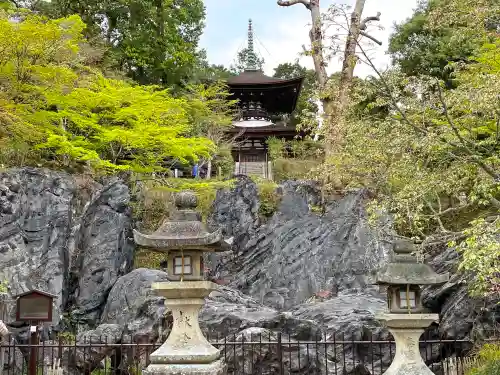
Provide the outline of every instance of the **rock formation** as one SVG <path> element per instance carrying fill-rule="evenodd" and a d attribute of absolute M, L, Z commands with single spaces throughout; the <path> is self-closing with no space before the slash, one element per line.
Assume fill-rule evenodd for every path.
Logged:
<path fill-rule="evenodd" d="M 278 211 L 264 223 L 259 218 L 259 201 L 256 185 L 247 177 L 239 177 L 236 188 L 218 191 L 208 223 L 213 226 L 221 226 L 226 238 L 233 238 L 233 251 L 211 258 L 211 278 L 226 281 L 210 297 L 201 315 L 202 326 L 212 338 L 250 339 L 259 332 L 276 340 L 281 332 L 293 341 L 291 371 L 298 374 L 309 374 L 341 362 L 340 349 L 346 349 L 347 373 L 367 373 L 362 364 L 372 361 L 386 365 L 390 362 L 389 349 L 384 347 L 376 355 L 363 346 L 341 348 L 333 345 L 319 353 L 323 359 L 316 358 L 316 350 L 299 342 L 325 336 L 329 339 L 368 339 L 370 331 L 373 338 L 385 339 L 389 336 L 374 319 L 374 314 L 385 307 L 385 298 L 372 285 L 374 273 L 391 253 L 391 227 L 389 222 L 379 222 L 374 228 L 368 224 L 364 206 L 368 198 L 364 191 L 354 191 L 327 205 L 320 215 L 310 208 L 322 204 L 317 186 L 311 182 L 286 182 L 278 189 L 282 198 Z M 107 332 L 120 341 L 144 339 L 153 343 L 168 334 L 169 313 L 162 300 L 150 291 L 151 282 L 166 280 L 166 274 L 160 270 L 132 269 L 135 248 L 131 237 L 132 221 L 129 205 L 130 195 L 127 185 L 118 179 L 91 184 L 91 198 L 83 197 L 81 184 L 74 176 L 47 170 L 24 168 L 0 173 L 0 280 L 7 281 L 11 296 L 36 287 L 57 295 L 55 320 L 43 337 L 49 341 L 51 330 L 78 329 L 77 342 L 96 341 Z M 459 255 L 449 248 L 432 259 L 432 266 L 437 272 L 450 271 L 455 274 L 446 285 L 425 291 L 425 303 L 441 316 L 440 335 L 450 339 L 468 337 L 472 331 L 487 332 L 498 321 L 498 307 L 493 301 L 481 305 L 467 295 L 464 277 L 455 271 Z M 261 366 L 276 367 L 275 357 L 283 354 L 277 347 L 268 345 L 249 363 L 238 350 L 225 353 L 227 361 L 240 366 L 246 362 L 244 374 L 263 373 Z M 81 352 L 69 357 L 73 369 L 97 365 L 109 352 L 96 350 L 85 364 Z M 24 341 L 26 328 L 21 327 L 17 338 Z M 438 361 L 441 354 L 436 350 L 429 360 Z"/>

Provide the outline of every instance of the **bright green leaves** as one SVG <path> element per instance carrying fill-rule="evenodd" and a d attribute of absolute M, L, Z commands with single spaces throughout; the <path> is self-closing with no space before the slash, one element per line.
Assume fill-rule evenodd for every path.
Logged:
<path fill-rule="evenodd" d="M 169 167 L 176 162 L 184 164 L 203 158 L 209 158 L 216 150 L 214 143 L 205 138 L 188 138 L 184 137 L 194 124 L 190 122 L 189 113 L 190 107 L 200 105 L 182 98 L 174 98 L 166 91 L 150 86 L 133 86 L 120 81 L 106 79 L 96 73 L 94 84 L 89 88 L 79 88 L 66 95 L 61 95 L 51 98 L 48 108 L 37 108 L 36 117 L 26 116 L 41 127 L 48 129 L 51 135 L 46 143 L 40 144 L 39 148 L 48 149 L 59 155 L 66 155 L 78 161 L 87 161 L 96 166 L 117 169 L 131 169 L 144 172 L 159 171 Z M 60 146 L 51 140 L 61 138 Z M 206 107 L 197 109 L 209 111 Z M 73 141 L 75 148 L 70 147 Z M 84 152 L 83 147 L 89 152 Z"/>
<path fill-rule="evenodd" d="M 206 137 L 217 132 L 231 124 L 230 102 L 226 100 L 227 94 L 224 86 L 220 84 L 209 86 L 191 86 L 184 96 L 173 96 L 169 91 L 156 86 L 142 86 L 115 79 L 106 78 L 102 73 L 79 64 L 79 45 L 85 41 L 81 36 L 84 26 L 78 15 L 51 21 L 28 13 L 21 22 L 13 22 L 4 14 L 0 19 L 0 48 L 4 52 L 0 57 L 0 83 L 2 90 L 0 98 L 5 114 L 0 117 L 5 130 L 0 135 L 2 144 L 23 143 L 37 154 L 36 164 L 50 162 L 62 167 L 81 166 L 109 170 L 132 170 L 140 172 L 164 171 L 176 164 L 187 164 L 203 159 L 210 160 L 217 152 L 216 137 Z"/>

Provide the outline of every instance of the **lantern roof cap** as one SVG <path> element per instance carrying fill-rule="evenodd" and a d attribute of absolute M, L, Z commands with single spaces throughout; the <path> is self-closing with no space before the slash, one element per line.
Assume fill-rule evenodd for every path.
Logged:
<path fill-rule="evenodd" d="M 153 234 L 144 234 L 134 229 L 134 240 L 138 245 L 165 252 L 179 250 L 223 251 L 228 250 L 229 244 L 223 238 L 221 229 L 219 228 L 214 231 L 209 231 L 201 219 L 201 214 L 195 210 L 198 205 L 198 199 L 195 193 L 191 191 L 183 191 L 175 195 L 175 204 L 177 208 L 162 224 Z"/>
<path fill-rule="evenodd" d="M 378 272 L 376 282 L 377 284 L 396 285 L 430 285 L 443 284 L 449 280 L 449 273 L 437 274 L 429 265 L 425 264 L 422 255 L 420 262 L 417 256 L 418 250 L 415 243 L 408 239 L 399 240 L 394 243 L 394 255 L 390 262 L 386 265 Z"/>

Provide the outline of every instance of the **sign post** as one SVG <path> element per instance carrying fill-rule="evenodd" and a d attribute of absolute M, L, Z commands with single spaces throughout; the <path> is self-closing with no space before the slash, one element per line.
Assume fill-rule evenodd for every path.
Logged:
<path fill-rule="evenodd" d="M 28 322 L 30 325 L 30 344 L 31 346 L 29 364 L 29 375 L 37 375 L 37 363 L 39 340 L 38 330 L 37 325 L 43 322 L 48 322 L 52 321 L 53 305 L 53 301 L 56 296 L 52 294 L 36 290 L 32 290 L 13 297 L 17 300 L 16 307 L 16 320 L 20 322 Z"/>

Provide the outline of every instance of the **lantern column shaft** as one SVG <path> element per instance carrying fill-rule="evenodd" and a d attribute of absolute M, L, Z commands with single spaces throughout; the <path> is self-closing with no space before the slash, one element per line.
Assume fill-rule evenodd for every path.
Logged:
<path fill-rule="evenodd" d="M 205 302 L 204 298 L 210 294 L 216 288 L 216 284 L 206 281 L 190 281 L 188 282 L 163 282 L 153 284 L 153 288 L 160 295 L 166 298 L 166 306 L 170 308 L 173 316 L 173 327 L 165 343 L 157 350 L 151 354 L 150 359 L 151 363 L 143 373 L 149 375 L 205 375 L 222 375 L 225 371 L 225 367 L 220 359 L 220 351 L 208 342 L 200 328 L 198 318 L 199 311 Z"/>
<path fill-rule="evenodd" d="M 396 353 L 391 365 L 383 375 L 433 375 L 433 373 L 427 366 L 421 357 L 420 348 L 420 337 L 427 326 L 439 319 L 438 314 L 413 314 L 409 315 L 393 314 L 383 314 L 385 315 L 377 317 L 388 329 L 392 334 L 394 338 L 396 347 Z"/>

